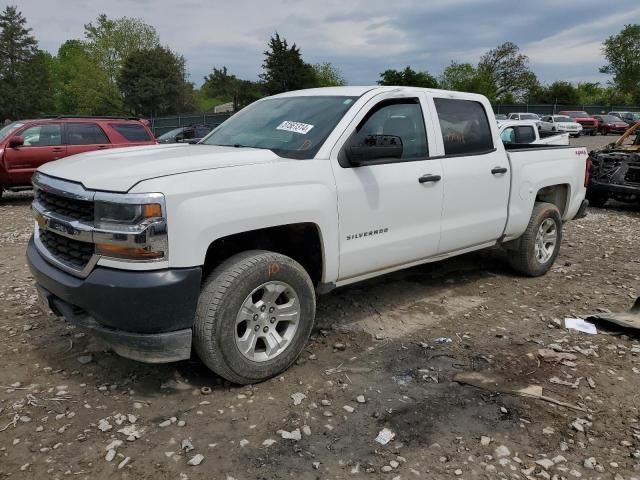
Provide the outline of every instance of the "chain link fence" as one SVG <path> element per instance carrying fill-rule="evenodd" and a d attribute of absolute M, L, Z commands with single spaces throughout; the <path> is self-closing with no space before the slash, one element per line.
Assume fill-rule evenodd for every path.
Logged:
<path fill-rule="evenodd" d="M 561 111 L 572 110 L 585 111 L 593 115 L 601 115 L 613 111 L 627 111 L 636 112 L 640 111 L 640 107 L 625 105 L 567 105 L 557 104 L 551 105 L 547 104 L 543 105 L 516 104 L 508 105 L 499 105 L 493 105 L 495 113 L 504 114 L 522 112 L 535 113 L 539 115 L 551 115 Z"/>
<path fill-rule="evenodd" d="M 208 125 L 212 127 L 216 127 L 234 114 L 232 113 L 203 113 L 199 114 L 188 114 L 151 118 L 150 121 L 151 125 L 150 126 L 155 136 L 157 137 L 173 129 L 195 125 Z"/>

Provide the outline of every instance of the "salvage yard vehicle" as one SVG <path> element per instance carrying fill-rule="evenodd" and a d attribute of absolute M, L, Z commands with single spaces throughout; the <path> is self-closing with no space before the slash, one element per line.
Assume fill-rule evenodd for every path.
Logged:
<path fill-rule="evenodd" d="M 640 122 L 630 128 L 615 142 L 601 150 L 590 153 L 591 165 L 591 176 L 587 191 L 587 197 L 592 206 L 603 207 L 610 198 L 622 202 L 640 204 L 640 137 L 637 133 L 640 128 Z M 626 144 L 627 139 L 635 134 L 635 140 L 630 144 Z"/>
<path fill-rule="evenodd" d="M 161 135 L 157 139 L 158 143 L 195 143 L 207 135 L 214 127 L 210 125 L 201 124 L 173 129 Z"/>
<path fill-rule="evenodd" d="M 20 190 L 31 187 L 31 178 L 38 167 L 46 163 L 79 153 L 95 150 L 102 150 L 125 146 L 151 145 L 156 143 L 152 133 L 146 124 L 136 118 L 116 117 L 96 117 L 56 116 L 58 117 L 13 122 L 0 129 L 0 199 L 4 190 Z"/>
<path fill-rule="evenodd" d="M 619 118 L 611 115 L 598 115 L 594 116 L 599 123 L 598 129 L 601 134 L 606 136 L 610 133 L 617 134 L 622 134 L 628 129 L 630 125 Z"/>
<path fill-rule="evenodd" d="M 567 116 L 571 118 L 575 122 L 579 123 L 583 128 L 584 133 L 593 136 L 597 135 L 598 129 L 598 121 L 592 116 L 586 112 L 582 111 L 560 111 L 557 115 Z"/>
<path fill-rule="evenodd" d="M 542 116 L 540 124 L 540 130 L 546 132 L 564 132 L 568 133 L 572 136 L 578 137 L 582 134 L 583 126 L 576 122 L 570 117 L 562 115 L 550 115 L 548 116 Z"/>
<path fill-rule="evenodd" d="M 508 121 L 498 122 L 500 137 L 504 144 L 532 144 L 555 145 L 569 145 L 569 133 L 558 133 L 546 131 L 539 131 L 538 126 L 536 121 L 524 121 Z"/>
<path fill-rule="evenodd" d="M 630 126 L 632 126 L 640 120 L 640 115 L 638 112 L 622 111 L 613 111 L 608 113 L 608 115 L 614 116 L 619 118 Z"/>
<path fill-rule="evenodd" d="M 35 230 L 27 250 L 27 259 L 42 299 L 56 314 L 98 336 L 122 356 L 148 362 L 169 362 L 190 358 L 192 346 L 208 368 L 234 383 L 245 384 L 263 381 L 287 369 L 301 353 L 314 325 L 316 294 L 393 271 L 489 247 L 503 246 L 513 269 L 527 276 L 543 275 L 552 267 L 561 246 L 563 222 L 583 215 L 587 168 L 587 149 L 538 145 L 502 145 L 490 102 L 482 95 L 419 88 L 386 86 L 325 88 L 289 92 L 260 100 L 241 110 L 196 145 L 173 144 L 84 154 L 42 166 L 33 178 Z"/>

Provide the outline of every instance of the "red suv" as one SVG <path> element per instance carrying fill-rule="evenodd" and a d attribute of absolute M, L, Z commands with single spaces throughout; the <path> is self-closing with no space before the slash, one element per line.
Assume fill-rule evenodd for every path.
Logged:
<path fill-rule="evenodd" d="M 138 119 L 122 117 L 75 117 L 59 116 L 54 118 L 12 122 L 0 129 L 0 199 L 4 190 L 16 190 L 30 187 L 31 176 L 39 166 L 45 163 L 78 153 L 89 151 L 120 147 L 157 144 L 156 139 L 146 124 Z"/>

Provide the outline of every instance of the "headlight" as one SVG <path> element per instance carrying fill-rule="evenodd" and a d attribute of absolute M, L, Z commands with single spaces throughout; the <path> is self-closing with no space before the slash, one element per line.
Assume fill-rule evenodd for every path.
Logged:
<path fill-rule="evenodd" d="M 159 203 L 139 204 L 134 204 L 118 203 L 97 201 L 95 204 L 95 224 L 97 228 L 114 228 L 118 229 L 122 228 L 126 230 L 133 231 L 143 228 L 151 222 L 162 219 L 162 207 Z"/>
<path fill-rule="evenodd" d="M 95 231 L 93 235 L 96 251 L 100 256 L 137 261 L 151 261 L 166 260 L 168 248 L 165 205 L 163 196 L 159 194 L 118 196 L 107 194 L 103 197 L 97 194 L 95 203 L 94 218 Z"/>

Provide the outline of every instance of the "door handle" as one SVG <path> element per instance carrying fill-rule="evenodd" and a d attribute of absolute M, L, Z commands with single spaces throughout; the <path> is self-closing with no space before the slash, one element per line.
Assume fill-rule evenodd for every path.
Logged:
<path fill-rule="evenodd" d="M 103 149 L 107 149 L 108 147 L 109 146 L 102 145 L 97 147 L 99 150 Z"/>
<path fill-rule="evenodd" d="M 508 172 L 508 169 L 505 167 L 494 167 L 491 171 L 492 174 L 494 175 L 503 174 Z"/>
<path fill-rule="evenodd" d="M 62 152 L 65 150 L 62 148 L 53 148 L 52 151 L 57 153 Z"/>
<path fill-rule="evenodd" d="M 441 176 L 439 175 L 426 174 L 426 175 L 421 176 L 419 179 L 419 183 L 422 183 L 437 182 L 441 180 Z"/>

